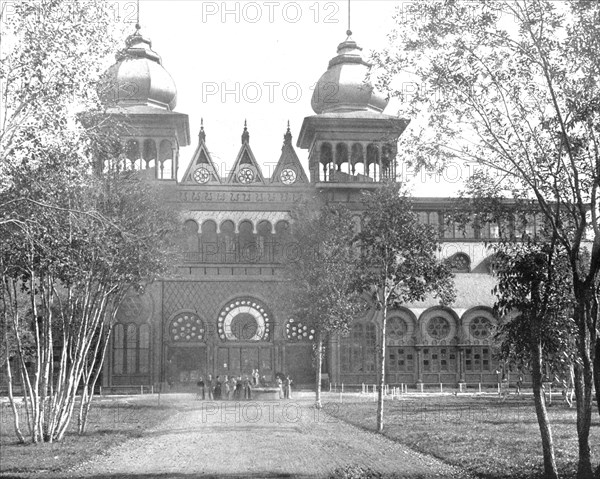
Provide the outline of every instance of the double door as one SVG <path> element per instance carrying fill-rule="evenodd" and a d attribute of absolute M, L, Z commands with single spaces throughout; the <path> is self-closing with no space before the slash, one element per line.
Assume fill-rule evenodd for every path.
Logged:
<path fill-rule="evenodd" d="M 274 367 L 274 354 L 272 346 L 251 346 L 238 346 L 218 347 L 216 365 L 216 375 L 250 376 L 254 369 L 258 369 L 261 376 L 265 376 L 267 380 L 272 380 L 275 374 Z"/>

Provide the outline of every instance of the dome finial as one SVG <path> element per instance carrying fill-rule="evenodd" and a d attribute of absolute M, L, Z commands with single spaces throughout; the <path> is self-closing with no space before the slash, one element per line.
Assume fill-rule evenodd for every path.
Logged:
<path fill-rule="evenodd" d="M 352 34 L 351 27 L 351 0 L 348 0 L 348 27 L 346 32 L 347 38 L 347 40 L 349 40 Z"/>
<path fill-rule="evenodd" d="M 249 134 L 247 128 L 247 122 L 245 119 L 244 124 L 244 128 L 242 136 L 242 144 L 250 143 L 249 142 Z"/>
<path fill-rule="evenodd" d="M 200 143 L 204 143 L 206 139 L 206 135 L 204 129 L 203 122 L 203 118 L 201 118 L 201 126 L 199 134 L 199 139 Z"/>
<path fill-rule="evenodd" d="M 292 135 L 290 129 L 290 124 L 288 119 L 287 126 L 287 130 L 285 134 L 284 135 L 284 144 L 291 144 L 292 140 Z"/>

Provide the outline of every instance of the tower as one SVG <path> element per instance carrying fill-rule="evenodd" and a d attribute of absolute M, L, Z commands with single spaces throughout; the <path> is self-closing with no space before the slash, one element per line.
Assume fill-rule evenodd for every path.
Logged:
<path fill-rule="evenodd" d="M 316 115 L 305 117 L 296 146 L 309 150 L 310 183 L 348 183 L 364 184 L 396 179 L 396 142 L 410 121 L 382 113 L 388 102 L 366 79 L 371 65 L 363 59 L 360 48 L 351 38 L 348 30 L 348 38 L 338 46 L 337 55 L 329 63 L 328 69 L 320 78 L 313 93 L 311 105 Z"/>
<path fill-rule="evenodd" d="M 177 96 L 176 86 L 172 78 L 162 65 L 161 57 L 153 51 L 151 41 L 140 34 L 140 27 L 137 23 L 135 33 L 127 37 L 125 49 L 117 54 L 117 62 L 109 68 L 105 75 L 103 99 L 107 107 L 106 112 L 114 123 L 118 124 L 125 153 L 132 167 L 138 170 L 146 170 L 148 179 L 164 180 L 175 182 L 177 178 L 179 148 L 190 144 L 188 115 L 174 112 Z"/>

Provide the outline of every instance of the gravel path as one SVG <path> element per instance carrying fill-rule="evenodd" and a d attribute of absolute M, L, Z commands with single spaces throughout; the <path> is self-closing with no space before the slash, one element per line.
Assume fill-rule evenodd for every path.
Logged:
<path fill-rule="evenodd" d="M 286 477 L 303 478 L 327 478 L 336 468 L 351 465 L 367 466 L 387 477 L 434 478 L 467 478 L 467 475 L 433 458 L 419 454 L 379 435 L 356 428 L 312 408 L 310 398 L 282 402 L 205 402 L 192 404 L 188 410 L 180 412 L 158 426 L 146 432 L 143 437 L 132 439 L 100 456 L 61 475 L 70 478 L 184 478 L 207 477 L 270 478 Z"/>

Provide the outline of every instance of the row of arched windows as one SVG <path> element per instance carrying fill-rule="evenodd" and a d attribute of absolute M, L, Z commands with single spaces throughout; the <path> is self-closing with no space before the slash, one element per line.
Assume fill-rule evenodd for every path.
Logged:
<path fill-rule="evenodd" d="M 128 324 L 117 323 L 114 327 L 113 334 L 113 374 L 118 375 L 125 375 L 148 374 L 150 371 L 150 326 L 147 324 L 137 325 L 132 323 Z"/>
<path fill-rule="evenodd" d="M 184 223 L 186 257 L 187 261 L 207 263 L 278 263 L 282 262 L 293 253 L 290 225 L 286 220 L 278 221 L 274 226 L 268 221 L 261 221 L 255 226 L 250 220 L 243 220 L 236 226 L 232 220 L 225 220 L 219 226 L 214 220 L 206 220 L 200 225 L 194 220 L 189 220 Z"/>
<path fill-rule="evenodd" d="M 174 164 L 175 155 L 172 141 L 164 139 L 159 142 L 153 139 L 143 139 L 145 140 L 130 139 L 125 144 L 125 155 L 130 163 L 130 167 L 136 170 L 148 170 L 156 167 L 156 179 L 175 179 L 176 171 Z"/>
<path fill-rule="evenodd" d="M 384 179 L 393 179 L 396 175 L 396 148 L 394 144 L 386 144 L 380 145 L 373 143 L 365 144 L 357 142 L 352 143 L 340 142 L 333 144 L 329 142 L 322 142 L 319 147 L 319 162 L 322 166 L 322 171 L 317 171 L 318 178 L 312 178 L 317 181 L 380 181 Z"/>

